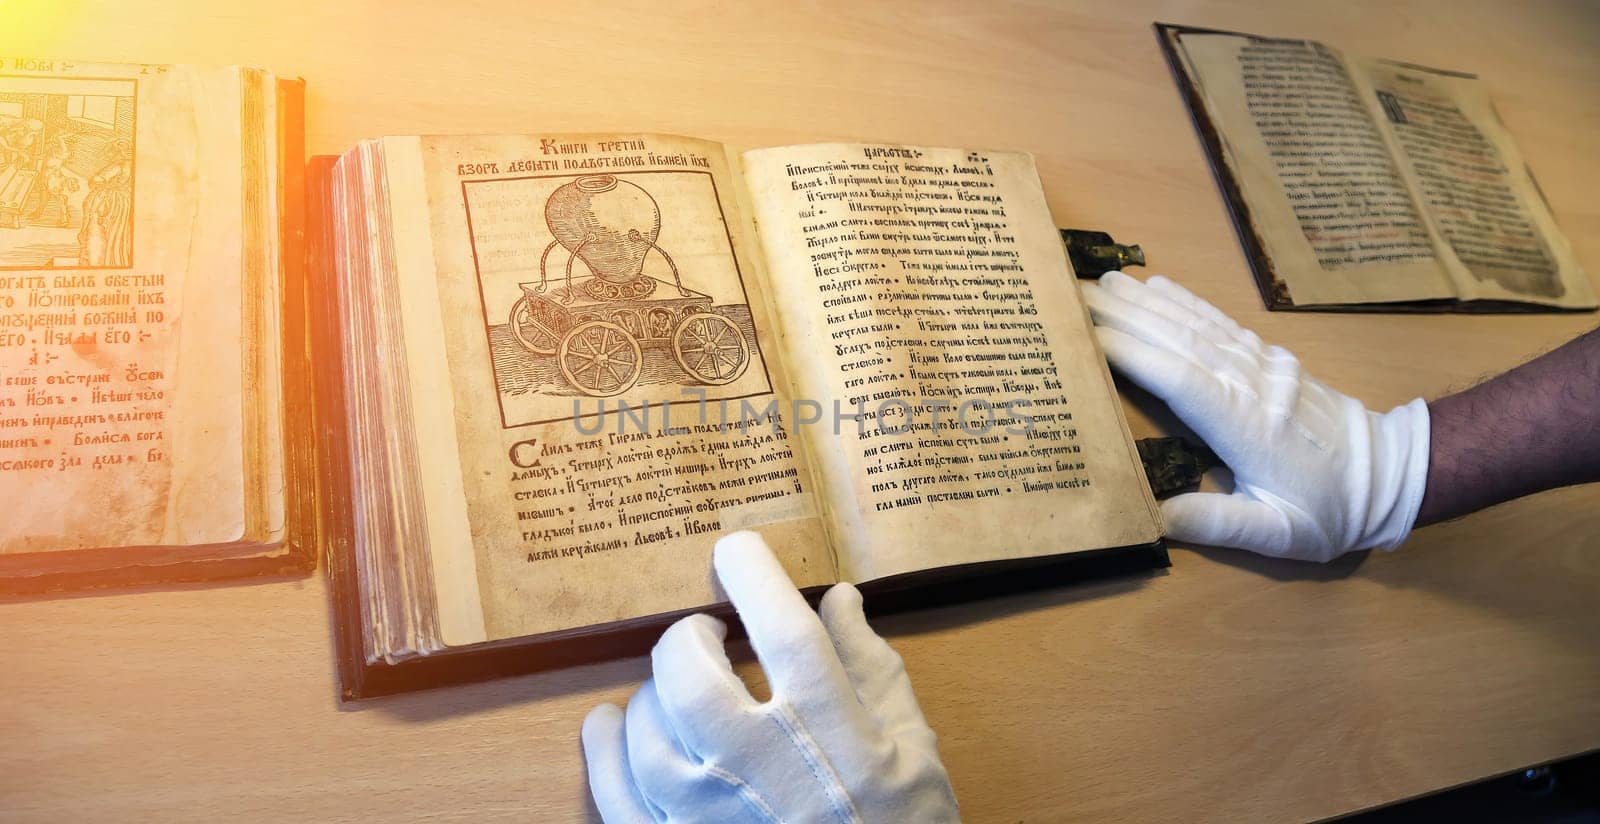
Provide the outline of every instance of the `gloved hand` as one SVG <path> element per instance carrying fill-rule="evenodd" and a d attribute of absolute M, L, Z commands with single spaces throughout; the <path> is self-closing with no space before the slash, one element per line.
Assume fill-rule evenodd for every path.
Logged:
<path fill-rule="evenodd" d="M 1219 310 L 1160 275 L 1143 283 L 1120 272 L 1111 272 L 1082 290 L 1110 365 L 1164 401 L 1232 470 L 1237 488 L 1232 494 L 1192 493 L 1172 497 L 1161 504 L 1170 536 L 1181 541 L 1242 548 L 1269 555 L 1324 562 L 1356 548 L 1397 548 L 1414 526 L 1426 484 L 1430 445 L 1430 417 L 1421 398 L 1380 415 L 1304 373 L 1294 355 L 1280 347 L 1266 345 Z"/>
<path fill-rule="evenodd" d="M 950 783 L 899 656 L 866 624 L 859 592 L 846 582 L 827 591 L 817 614 L 812 611 L 758 534 L 740 531 L 720 539 L 713 554 L 716 573 L 739 613 L 770 683 L 771 699 L 758 704 L 732 670 L 723 645 L 726 633 L 724 622 L 703 614 L 685 618 L 668 629 L 651 653 L 654 675 L 631 697 L 625 715 L 614 705 L 600 704 L 585 719 L 582 736 L 592 794 L 606 824 L 638 824 L 651 822 L 887 824 L 957 822 L 960 816 Z"/>

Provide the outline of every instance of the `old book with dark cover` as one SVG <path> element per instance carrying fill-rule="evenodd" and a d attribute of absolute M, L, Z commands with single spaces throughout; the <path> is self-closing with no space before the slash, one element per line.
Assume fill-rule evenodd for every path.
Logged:
<path fill-rule="evenodd" d="M 353 698 L 646 652 L 666 623 L 695 610 L 725 610 L 708 559 L 716 535 L 740 528 L 760 530 L 800 586 L 813 594 L 838 580 L 861 582 L 875 611 L 970 597 L 1166 563 L 1160 518 L 1028 155 L 872 144 L 803 146 L 738 153 L 712 142 L 665 135 L 556 135 L 384 138 L 311 165 L 312 349 L 316 370 L 319 519 L 336 609 L 344 696 Z"/>
<path fill-rule="evenodd" d="M 7 508 L 0 522 L 0 596 L 40 596 L 63 591 L 309 572 L 316 560 L 309 493 L 310 429 L 292 410 L 310 404 L 303 313 L 291 310 L 303 300 L 303 83 L 254 69 L 81 62 L 0 57 L 0 494 Z"/>
<path fill-rule="evenodd" d="M 1593 289 L 1481 83 L 1472 75 L 1347 54 L 1316 41 L 1283 39 L 1159 23 L 1155 30 L 1198 130 L 1266 305 L 1271 309 L 1468 312 L 1591 310 L 1597 306 Z"/>

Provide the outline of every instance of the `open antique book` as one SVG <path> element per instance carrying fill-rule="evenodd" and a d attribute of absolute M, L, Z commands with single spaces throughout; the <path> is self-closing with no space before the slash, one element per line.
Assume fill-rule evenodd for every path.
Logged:
<path fill-rule="evenodd" d="M 1165 563 L 1161 522 L 1030 158 L 1024 154 L 876 145 L 813 145 L 735 153 L 716 143 L 661 134 L 384 138 L 312 164 L 312 212 L 328 215 L 312 244 L 330 260 L 314 293 L 323 530 L 330 549 L 347 698 L 646 651 L 664 623 L 720 602 L 708 559 L 716 534 L 743 527 L 761 531 L 802 588 L 859 581 L 879 607 L 908 592 L 923 603 L 938 589 L 980 592 L 1005 576 L 1039 582 L 1084 559 Z"/>
<path fill-rule="evenodd" d="M 1452 311 L 1592 310 L 1597 306 L 1594 291 L 1481 83 L 1471 75 L 1345 54 L 1315 41 L 1277 39 L 1157 23 L 1157 32 L 1204 142 L 1267 306 L 1273 309 Z"/>
<path fill-rule="evenodd" d="M 0 58 L 0 416 L 0 593 L 31 594 L 87 587 L 181 581 L 310 570 L 316 547 L 290 525 L 312 523 L 311 512 L 286 493 L 286 473 L 310 463 L 290 443 L 310 444 L 309 430 L 284 414 L 287 373 L 303 374 L 304 349 L 279 343 L 303 334 L 298 317 L 284 317 L 285 285 L 304 282 L 285 273 L 301 266 L 303 84 L 253 69 L 113 64 Z"/>

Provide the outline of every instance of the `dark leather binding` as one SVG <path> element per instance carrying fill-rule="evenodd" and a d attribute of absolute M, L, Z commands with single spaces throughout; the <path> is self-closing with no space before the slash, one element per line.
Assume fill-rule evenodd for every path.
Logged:
<path fill-rule="evenodd" d="M 1264 242 L 1255 228 L 1238 182 L 1223 153 L 1221 137 L 1203 102 L 1198 85 L 1185 66 L 1178 52 L 1178 36 L 1188 33 L 1238 34 L 1225 31 L 1156 22 L 1154 26 L 1158 40 L 1196 130 L 1248 261 L 1264 304 L 1270 310 L 1296 309 L 1283 281 L 1276 276 L 1271 259 L 1266 255 Z"/>

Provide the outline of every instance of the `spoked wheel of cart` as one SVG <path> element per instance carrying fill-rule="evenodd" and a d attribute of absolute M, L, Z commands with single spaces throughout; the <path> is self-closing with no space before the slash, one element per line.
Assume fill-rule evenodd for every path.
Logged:
<path fill-rule="evenodd" d="M 642 350 L 637 340 L 619 325 L 606 321 L 588 321 L 578 325 L 559 341 L 557 357 L 560 370 L 570 384 L 590 396 L 612 396 L 626 391 L 637 382 L 642 366 Z"/>
<path fill-rule="evenodd" d="M 516 339 L 523 347 L 536 354 L 545 355 L 556 354 L 560 338 L 536 314 L 536 310 L 530 299 L 526 295 L 516 301 L 510 313 L 509 326 Z"/>
<path fill-rule="evenodd" d="M 678 326 L 673 335 L 673 354 L 681 368 L 702 383 L 716 385 L 727 384 L 737 379 L 748 368 L 749 356 L 748 345 L 742 332 L 732 321 L 721 315 L 709 313 L 697 313 L 689 316 Z"/>

